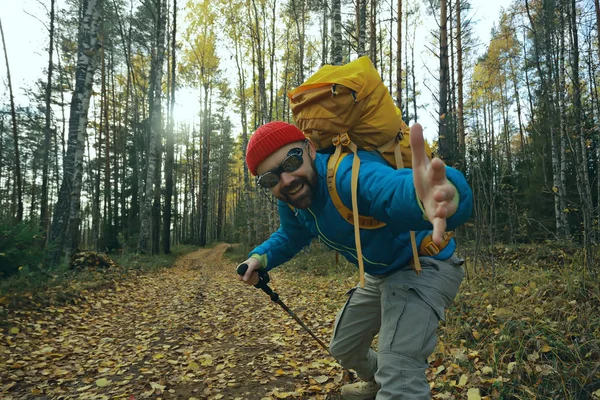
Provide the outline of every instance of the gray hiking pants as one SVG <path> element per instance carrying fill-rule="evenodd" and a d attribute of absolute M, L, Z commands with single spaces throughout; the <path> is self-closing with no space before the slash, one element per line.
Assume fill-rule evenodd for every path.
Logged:
<path fill-rule="evenodd" d="M 444 310 L 450 305 L 457 293 L 464 275 L 460 260 L 454 256 L 447 260 L 440 261 L 425 257 L 420 258 L 422 270 L 419 276 L 411 269 L 402 270 L 383 277 L 365 274 L 365 288 L 356 287 L 349 292 L 350 296 L 336 317 L 334 333 L 330 343 L 330 351 L 344 368 L 354 370 L 363 381 L 374 379 L 380 387 L 376 400 L 430 399 L 430 389 L 425 373 L 428 357 L 433 351 L 437 342 L 436 330 L 440 319 L 444 320 Z M 378 351 L 371 349 L 372 340 L 379 332 Z"/>

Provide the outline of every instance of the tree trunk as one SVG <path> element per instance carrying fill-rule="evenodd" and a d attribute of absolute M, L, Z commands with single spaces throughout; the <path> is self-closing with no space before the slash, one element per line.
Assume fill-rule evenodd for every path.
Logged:
<path fill-rule="evenodd" d="M 579 61 L 578 32 L 576 0 L 571 0 L 570 21 L 572 43 L 571 48 L 571 72 L 573 88 L 573 126 L 575 135 L 579 140 L 579 152 L 579 158 L 577 161 L 580 178 L 581 188 L 580 192 L 582 204 L 584 245 L 586 253 L 586 266 L 590 266 L 592 252 L 590 247 L 594 241 L 592 221 L 592 199 L 589 178 L 586 139 L 581 126 L 581 121 L 583 116 L 581 94 L 581 83 L 579 73 Z"/>
<path fill-rule="evenodd" d="M 597 220 L 600 221 L 600 137 L 597 140 L 596 148 L 597 168 L 596 167 L 597 175 Z M 596 20 L 597 40 L 598 54 L 599 59 L 600 57 L 600 0 L 594 0 L 595 8 Z"/>
<path fill-rule="evenodd" d="M 448 52 L 447 21 L 447 0 L 441 0 L 440 5 L 440 46 L 439 63 L 440 67 L 439 74 L 439 118 L 438 122 L 439 132 L 439 149 L 441 158 L 449 165 L 453 165 L 450 145 L 450 141 L 447 122 L 448 84 L 449 75 Z"/>
<path fill-rule="evenodd" d="M 204 247 L 207 243 L 207 224 L 209 216 L 208 207 L 209 182 L 210 150 L 210 134 L 211 126 L 209 113 L 210 83 L 205 83 L 204 88 L 204 112 L 203 125 L 202 129 L 204 136 L 202 148 L 202 183 L 201 206 L 201 215 L 200 238 L 199 245 Z"/>
<path fill-rule="evenodd" d="M 357 46 L 357 53 L 358 57 L 366 55 L 365 45 L 366 39 L 366 0 L 356 0 L 356 24 Z"/>
<path fill-rule="evenodd" d="M 170 254 L 171 238 L 171 223 L 172 209 L 173 187 L 174 144 L 174 125 L 173 114 L 175 101 L 176 85 L 176 44 L 177 22 L 177 0 L 174 0 L 173 7 L 173 20 L 172 35 L 171 52 L 170 107 L 167 128 L 165 170 L 165 199 L 163 219 L 163 248 L 164 254 Z"/>
<path fill-rule="evenodd" d="M 258 72 L 259 102 L 260 108 L 258 125 L 268 122 L 270 119 L 268 115 L 266 88 L 266 80 L 265 69 L 264 50 L 263 48 L 264 44 L 262 38 L 261 25 L 259 22 L 259 14 L 256 5 L 256 0 L 251 0 L 254 8 L 254 24 L 253 28 L 254 32 L 254 46 L 256 53 L 256 57 Z M 302 73 L 303 53 L 303 43 L 301 42 L 300 44 L 300 56 L 301 60 L 300 71 L 300 80 L 303 81 Z M 298 25 L 299 21 L 296 21 L 299 37 L 297 38 L 301 41 L 304 39 L 300 34 L 300 29 Z"/>
<path fill-rule="evenodd" d="M 15 107 L 13 91 L 8 58 L 4 34 L 1 21 L 0 19 L 0 32 L 2 40 L 7 71 L 7 79 L 9 88 L 9 92 L 11 111 L 12 127 L 15 155 L 14 153 L 15 161 L 15 175 L 17 198 L 18 205 L 17 206 L 17 210 L 16 221 L 20 223 L 23 219 L 23 185 L 21 172 L 19 146 L 17 124 Z"/>
<path fill-rule="evenodd" d="M 138 244 L 138 252 L 143 254 L 153 250 L 150 246 L 152 244 L 153 206 L 153 201 L 155 197 L 155 191 L 160 189 L 155 187 L 156 170 L 160 161 L 157 157 L 159 150 L 162 126 L 162 105 L 161 101 L 162 91 L 162 73 L 164 57 L 165 35 L 165 16 L 163 4 L 163 0 L 156 0 L 156 23 L 155 52 L 153 52 L 150 80 L 149 107 L 150 107 L 149 120 L 149 146 L 147 154 L 146 184 L 143 202 L 141 209 L 141 223 Z"/>
<path fill-rule="evenodd" d="M 396 105 L 398 109 L 402 110 L 402 0 L 398 0 L 397 5 L 398 5 L 397 26 L 397 46 L 396 51 L 397 55 L 396 62 Z"/>
<path fill-rule="evenodd" d="M 329 47 L 328 34 L 328 22 L 329 16 L 328 9 L 329 7 L 328 0 L 322 0 L 322 10 L 323 14 L 321 42 L 322 42 L 321 59 L 321 66 L 327 64 L 328 60 Z"/>
<path fill-rule="evenodd" d="M 377 53 L 377 0 L 371 0 L 370 11 L 370 57 L 373 64 L 376 69 L 378 64 Z"/>
<path fill-rule="evenodd" d="M 51 101 L 52 85 L 53 63 L 54 35 L 55 0 L 50 0 L 50 25 L 49 36 L 48 59 L 48 64 L 47 79 L 45 91 L 45 116 L 44 139 L 43 154 L 42 177 L 42 190 L 40 202 L 40 228 L 46 238 L 48 227 L 48 193 L 49 171 L 49 157 L 51 142 Z"/>
<path fill-rule="evenodd" d="M 332 61 L 333 65 L 342 65 L 343 60 L 342 53 L 342 36 L 341 31 L 342 31 L 341 8 L 341 0 L 332 0 L 332 19 L 333 17 L 332 26 L 333 33 L 332 36 Z"/>
<path fill-rule="evenodd" d="M 70 109 L 68 142 L 66 155 L 64 161 L 64 171 L 58 200 L 55 208 L 50 235 L 50 245 L 53 246 L 51 258 L 53 263 L 57 263 L 62 255 L 65 261 L 69 260 L 72 253 L 78 248 L 79 242 L 80 214 L 80 201 L 83 167 L 84 144 L 88 119 L 88 112 L 93 82 L 93 78 L 97 65 L 97 54 L 99 47 L 98 35 L 102 0 L 84 0 L 82 4 L 83 18 L 80 27 L 78 49 L 78 60 L 76 70 L 76 81 Z"/>
<path fill-rule="evenodd" d="M 462 170 L 465 166 L 465 130 L 463 112 L 464 105 L 463 102 L 463 60 L 462 37 L 461 14 L 461 0 L 456 0 L 456 46 L 457 68 L 457 90 L 458 94 L 457 103 L 457 115 L 458 129 L 457 133 L 458 137 L 458 146 L 459 156 L 458 154 L 459 165 Z"/>

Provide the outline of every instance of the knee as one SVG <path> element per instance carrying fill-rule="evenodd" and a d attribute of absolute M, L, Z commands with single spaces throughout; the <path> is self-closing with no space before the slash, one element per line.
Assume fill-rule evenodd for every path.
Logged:
<path fill-rule="evenodd" d="M 348 341 L 344 341 L 338 340 L 334 337 L 331 341 L 329 345 L 329 350 L 332 356 L 337 360 L 342 362 L 348 359 L 353 353 L 352 346 L 348 343 L 343 343 Z"/>

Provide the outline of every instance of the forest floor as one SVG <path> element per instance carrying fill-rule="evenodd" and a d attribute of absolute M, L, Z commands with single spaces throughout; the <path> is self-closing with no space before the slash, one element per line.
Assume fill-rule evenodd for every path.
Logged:
<path fill-rule="evenodd" d="M 204 248 L 180 258 L 172 268 L 119 281 L 106 288 L 85 293 L 74 304 L 10 311 L 7 317 L 7 329 L 0 333 L 0 399 L 90 399 L 111 398 L 140 399 L 149 398 L 186 399 L 339 398 L 335 395 L 341 382 L 341 367 L 322 350 L 314 345 L 290 317 L 261 292 L 236 281 L 234 263 L 222 257 L 229 245 L 221 244 L 211 248 Z M 328 339 L 334 315 L 329 311 L 321 319 L 319 310 L 308 310 L 306 299 L 296 299 L 296 310 L 324 340 Z M 341 296 L 336 303 L 344 301 Z M 305 307 L 298 306 L 304 301 Z"/>
<path fill-rule="evenodd" d="M 220 244 L 181 256 L 172 267 L 148 272 L 131 271 L 94 288 L 78 290 L 78 295 L 62 302 L 33 303 L 22 307 L 6 307 L 0 317 L 0 399 L 176 399 L 237 400 L 290 399 L 339 400 L 343 369 L 287 314 L 261 291 L 241 284 L 235 277 L 235 266 L 228 244 Z M 467 276 L 458 297 L 439 330 L 439 341 L 427 371 L 434 399 L 600 399 L 600 291 L 597 279 L 570 269 L 564 251 L 514 250 L 500 247 L 494 253 L 495 268 L 483 270 L 467 266 Z M 332 252 L 305 251 L 292 262 L 271 272 L 271 286 L 281 298 L 326 344 L 330 337 L 336 312 L 345 300 L 344 293 L 356 284 L 357 274 L 345 261 L 325 271 L 321 266 L 332 263 Z"/>

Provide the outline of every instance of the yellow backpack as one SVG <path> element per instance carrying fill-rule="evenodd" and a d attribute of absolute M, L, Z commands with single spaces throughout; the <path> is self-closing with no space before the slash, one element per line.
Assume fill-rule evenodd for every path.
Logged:
<path fill-rule="evenodd" d="M 360 162 L 356 153 L 358 149 L 378 151 L 394 168 L 412 167 L 412 157 L 408 126 L 403 122 L 400 112 L 370 59 L 365 56 L 342 66 L 325 65 L 302 84 L 288 93 L 290 103 L 296 126 L 313 142 L 317 149 L 324 149 L 334 146 L 335 150 L 328 163 L 327 174 L 327 185 L 333 202 L 340 213 L 346 220 L 354 225 L 357 254 L 359 266 L 361 286 L 364 286 L 364 268 L 360 238 L 360 229 L 375 229 L 386 225 L 370 217 L 358 215 L 357 202 L 357 185 Z M 352 210 L 348 209 L 340 199 L 335 186 L 335 172 L 339 163 L 348 152 L 354 153 L 351 184 L 352 202 Z M 417 273 L 421 270 L 415 238 L 415 233 L 411 230 L 411 238 L 414 263 L 413 267 Z M 425 142 L 426 153 L 431 159 L 431 150 Z"/>

